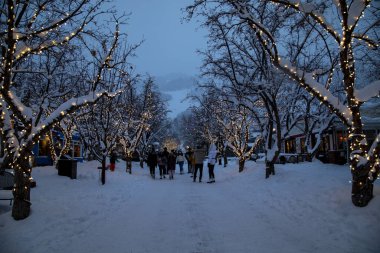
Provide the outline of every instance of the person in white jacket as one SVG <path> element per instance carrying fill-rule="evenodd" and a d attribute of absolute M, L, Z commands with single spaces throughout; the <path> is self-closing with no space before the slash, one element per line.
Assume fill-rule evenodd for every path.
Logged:
<path fill-rule="evenodd" d="M 183 174 L 183 169 L 184 161 L 185 159 L 183 154 L 181 150 L 179 152 L 178 150 L 177 157 L 177 164 L 179 164 L 180 170 L 180 174 Z"/>
<path fill-rule="evenodd" d="M 213 142 L 210 146 L 208 154 L 208 163 L 209 177 L 209 181 L 206 183 L 215 183 L 214 167 L 215 167 L 217 156 L 217 152 L 216 147 L 214 143 Z"/>

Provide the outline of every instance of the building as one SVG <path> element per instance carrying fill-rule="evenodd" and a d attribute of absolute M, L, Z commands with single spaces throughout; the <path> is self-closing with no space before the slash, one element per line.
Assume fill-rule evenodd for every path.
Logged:
<path fill-rule="evenodd" d="M 332 125 L 328 131 L 322 136 L 321 144 L 318 150 L 316 157 L 323 162 L 327 163 L 346 164 L 349 158 L 348 145 L 348 134 L 347 127 L 337 121 L 332 124 Z M 361 107 L 364 133 L 366 136 L 369 146 L 372 144 L 376 137 L 380 132 L 380 103 L 370 102 Z M 296 154 L 306 154 L 305 138 L 299 127 L 295 127 L 289 136 L 283 143 L 282 152 Z M 312 144 L 315 145 L 315 138 L 312 138 Z"/>
<path fill-rule="evenodd" d="M 50 154 L 49 143 L 49 138 L 45 136 L 45 138 L 36 143 L 33 149 L 34 159 L 33 166 L 40 166 L 53 165 L 53 161 Z M 72 137 L 71 146 L 70 150 L 67 155 L 74 158 L 76 160 L 82 162 L 83 160 L 83 146 L 80 141 L 79 133 L 74 133 Z M 64 139 L 64 135 L 59 131 L 53 130 L 53 135 L 54 141 L 59 146 L 56 148 L 60 148 L 63 144 Z"/>

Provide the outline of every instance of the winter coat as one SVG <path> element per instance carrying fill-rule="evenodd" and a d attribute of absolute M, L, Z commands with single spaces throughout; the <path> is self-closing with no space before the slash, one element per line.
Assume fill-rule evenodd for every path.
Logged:
<path fill-rule="evenodd" d="M 203 149 L 195 149 L 194 152 L 194 163 L 197 164 L 203 164 L 203 162 L 205 158 L 205 150 Z"/>
<path fill-rule="evenodd" d="M 110 162 L 111 164 L 115 164 L 115 163 L 117 159 L 117 158 L 116 154 L 111 154 L 110 158 Z"/>
<path fill-rule="evenodd" d="M 158 160 L 158 165 L 161 166 L 166 166 L 167 164 L 167 160 L 166 156 L 165 156 L 161 154 L 159 156 L 158 154 L 158 158 L 157 162 Z"/>
<path fill-rule="evenodd" d="M 217 152 L 215 144 L 211 144 L 210 149 L 209 147 L 208 160 L 208 164 L 213 165 L 215 165 L 217 157 Z"/>
<path fill-rule="evenodd" d="M 184 162 L 184 156 L 181 154 L 180 153 L 177 157 L 177 162 L 179 163 L 180 162 Z"/>
<path fill-rule="evenodd" d="M 150 153 L 149 152 L 147 159 L 147 165 L 150 167 L 156 167 L 157 165 L 157 157 L 156 153 L 152 153 L 154 152 Z"/>
<path fill-rule="evenodd" d="M 168 170 L 175 170 L 176 162 L 176 156 L 172 153 L 170 153 L 168 159 Z"/>
<path fill-rule="evenodd" d="M 189 158 L 189 162 L 191 165 L 195 165 L 195 161 L 194 152 L 191 152 Z"/>
<path fill-rule="evenodd" d="M 192 151 L 188 151 L 185 153 L 185 157 L 187 161 L 187 162 L 191 162 L 190 157 L 192 153 Z"/>
<path fill-rule="evenodd" d="M 169 155 L 169 152 L 166 150 L 165 149 L 162 153 L 167 159 Z"/>

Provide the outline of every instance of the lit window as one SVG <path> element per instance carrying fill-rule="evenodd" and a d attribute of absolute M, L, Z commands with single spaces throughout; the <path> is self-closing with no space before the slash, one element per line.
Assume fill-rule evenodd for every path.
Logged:
<path fill-rule="evenodd" d="M 41 156 L 48 156 L 49 154 L 49 143 L 48 138 L 46 138 L 44 139 L 39 141 L 39 147 L 38 152 L 39 150 L 38 155 Z"/>
<path fill-rule="evenodd" d="M 79 142 L 73 142 L 74 152 L 74 157 L 81 157 L 81 146 Z"/>

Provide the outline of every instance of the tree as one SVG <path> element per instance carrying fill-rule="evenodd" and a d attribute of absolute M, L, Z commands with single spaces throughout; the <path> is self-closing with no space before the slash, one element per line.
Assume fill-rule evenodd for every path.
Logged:
<path fill-rule="evenodd" d="M 220 89 L 214 85 L 203 86 L 206 90 L 205 93 L 200 97 L 196 97 L 200 105 L 196 110 L 203 112 L 199 118 L 205 119 L 204 121 L 202 131 L 206 138 L 208 137 L 209 144 L 210 143 L 218 142 L 217 137 L 223 136 L 226 146 L 230 147 L 233 152 L 239 159 L 239 173 L 244 170 L 245 161 L 249 159 L 258 146 L 261 140 L 260 137 L 256 139 L 256 143 L 250 147 L 248 145 L 253 128 L 254 119 L 249 109 L 243 103 L 242 98 L 228 89 Z"/>
<path fill-rule="evenodd" d="M 166 138 L 169 134 L 171 126 L 171 120 L 167 118 L 168 109 L 167 108 L 167 104 L 162 95 L 158 90 L 158 89 L 153 78 L 149 77 L 144 81 L 144 88 L 141 95 L 138 97 L 141 97 L 140 101 L 140 108 L 139 113 L 143 116 L 145 112 L 145 119 L 144 121 L 146 125 L 138 144 L 134 150 L 138 152 L 140 159 L 140 166 L 143 167 L 143 163 L 145 158 L 147 154 L 151 149 L 151 147 L 157 143 L 162 144 Z"/>
<path fill-rule="evenodd" d="M 107 89 L 107 85 L 99 86 L 102 81 L 102 75 L 109 64 L 117 44 L 119 36 L 118 27 L 119 18 L 115 17 L 112 21 L 115 25 L 115 31 L 109 36 L 101 35 L 101 29 L 97 30 L 93 22 L 102 12 L 98 10 L 104 1 L 90 2 L 86 0 L 75 0 L 67 4 L 57 1 L 49 0 L 38 4 L 30 1 L 15 1 L 7 0 L 2 3 L 2 10 L 0 14 L 0 31 L 1 51 L 0 94 L 3 131 L 5 135 L 6 147 L 12 162 L 11 166 L 15 172 L 15 183 L 13 191 L 14 199 L 12 211 L 13 218 L 17 220 L 27 218 L 30 212 L 30 186 L 32 169 L 30 163 L 33 145 L 67 115 L 74 112 L 83 106 L 95 103 L 104 96 L 112 97 L 121 91 L 111 92 Z M 29 70 L 24 68 L 25 62 L 41 53 L 52 52 L 61 48 L 66 44 L 74 43 L 86 40 L 86 36 L 96 35 L 103 40 L 104 54 L 100 55 L 95 63 L 96 71 L 92 73 L 86 81 L 87 87 L 86 93 L 75 96 L 66 97 L 64 101 L 57 98 L 55 106 L 48 102 L 54 97 L 62 97 L 67 91 L 68 86 L 54 87 L 48 86 L 40 96 L 39 101 L 29 101 L 21 99 L 28 97 L 24 93 L 23 81 L 26 80 L 24 74 L 32 74 Z M 82 74 L 81 69 L 77 73 L 77 77 Z"/>
<path fill-rule="evenodd" d="M 299 117 L 294 109 L 297 100 L 293 99 L 289 99 L 289 94 L 296 91 L 287 78 L 271 67 L 265 53 L 259 45 L 253 41 L 246 42 L 239 39 L 239 36 L 247 37 L 246 32 L 240 28 L 233 29 L 234 26 L 228 21 L 224 25 L 218 17 L 210 17 L 206 24 L 210 29 L 210 34 L 209 49 L 205 52 L 201 52 L 204 59 L 204 63 L 202 69 L 203 76 L 219 82 L 223 90 L 227 90 L 239 102 L 238 106 L 242 106 L 251 111 L 252 116 L 256 119 L 256 123 L 265 141 L 266 157 L 266 178 L 271 174 L 275 175 L 274 164 L 278 159 L 282 143 L 287 134 L 295 125 Z"/>
<path fill-rule="evenodd" d="M 249 148 L 248 144 L 252 134 L 254 119 L 251 114 L 247 107 L 241 105 L 238 101 L 238 103 L 231 101 L 227 105 L 234 107 L 228 109 L 225 107 L 221 107 L 226 110 L 221 114 L 220 112 L 218 116 L 217 115 L 219 124 L 222 126 L 222 132 L 226 139 L 228 147 L 230 147 L 239 160 L 239 172 L 244 171 L 245 161 L 248 160 L 255 151 L 260 143 L 261 137 L 256 138 L 256 142 Z"/>
<path fill-rule="evenodd" d="M 55 129 L 50 129 L 49 134 L 48 132 L 49 140 L 49 146 L 51 159 L 53 160 L 53 165 L 57 165 L 60 158 L 68 153 L 72 144 L 72 139 L 74 132 L 75 128 L 74 121 L 71 117 L 72 116 L 67 116 L 55 125 Z M 60 136 L 55 136 L 57 135 L 57 131 L 58 131 L 63 134 L 63 139 L 60 138 Z"/>
<path fill-rule="evenodd" d="M 379 156 L 380 142 L 380 134 L 371 146 L 367 142 L 363 130 L 360 107 L 373 97 L 379 95 L 380 87 L 380 81 L 377 80 L 362 87 L 357 83 L 356 78 L 360 76 L 356 66 L 359 62 L 355 62 L 362 53 L 378 48 L 377 34 L 376 29 L 379 23 L 378 8 L 370 6 L 370 0 L 333 1 L 329 3 L 318 1 L 314 3 L 306 3 L 298 1 L 278 0 L 255 1 L 239 0 L 199 0 L 187 8 L 190 15 L 199 10 L 217 15 L 227 16 L 236 22 L 244 24 L 251 32 L 251 36 L 261 44 L 273 65 L 296 81 L 299 86 L 303 88 L 327 107 L 346 125 L 349 131 L 350 153 L 350 165 L 352 176 L 352 203 L 357 206 L 366 206 L 373 196 L 373 183 L 379 174 L 380 168 Z M 308 41 L 323 48 L 326 56 L 336 60 L 340 65 L 336 69 L 331 65 L 323 69 L 316 69 L 312 71 L 302 68 L 298 61 L 298 56 L 294 59 L 288 59 L 289 53 L 282 45 L 284 40 L 292 38 L 295 34 L 289 27 L 284 25 L 273 31 L 267 29 L 267 23 L 282 21 L 286 19 L 286 25 L 290 24 L 300 30 L 312 27 L 311 33 L 303 33 L 302 40 Z M 340 89 L 342 92 L 338 95 L 334 95 L 330 88 L 315 79 L 315 74 L 331 69 L 337 76 L 341 75 Z M 310 48 L 304 48 L 299 55 L 302 60 L 307 60 L 302 57 L 302 52 Z"/>
<path fill-rule="evenodd" d="M 126 132 L 133 119 L 129 119 L 131 122 L 125 122 L 125 119 L 134 112 L 131 108 L 136 107 L 135 102 L 135 84 L 137 77 L 132 72 L 133 69 L 128 62 L 129 57 L 133 56 L 135 51 L 140 44 L 130 46 L 124 41 L 124 46 L 118 47 L 113 54 L 112 61 L 107 67 L 107 71 L 103 73 L 101 86 L 104 85 L 109 87 L 109 89 L 117 90 L 124 87 L 127 91 L 115 97 L 101 99 L 97 104 L 92 107 L 83 109 L 79 118 L 76 123 L 78 129 L 83 142 L 90 152 L 102 165 L 101 181 L 104 186 L 105 182 L 106 159 L 116 148 L 117 144 L 126 140 Z M 97 55 L 102 55 L 106 49 L 105 47 L 97 48 Z M 140 132 L 142 131 L 139 126 L 136 131 Z"/>
<path fill-rule="evenodd" d="M 141 92 L 136 94 L 130 93 L 123 94 L 125 95 L 124 105 L 120 105 L 121 110 L 119 114 L 120 115 L 120 119 L 123 123 L 121 126 L 121 131 L 120 142 L 123 147 L 124 157 L 126 158 L 127 162 L 131 160 L 134 152 L 140 150 L 139 155 L 142 157 L 146 147 L 147 147 L 147 135 L 152 136 L 152 126 L 153 128 L 153 132 L 157 124 L 164 116 L 165 112 L 164 105 L 161 100 L 159 93 L 155 91 L 155 86 L 154 81 L 151 77 L 147 77 L 147 79 L 143 81 L 143 88 Z"/>

